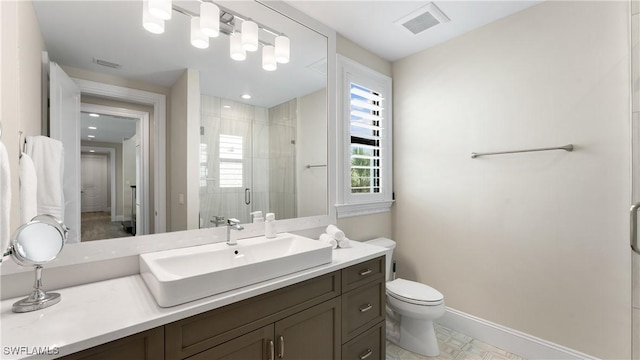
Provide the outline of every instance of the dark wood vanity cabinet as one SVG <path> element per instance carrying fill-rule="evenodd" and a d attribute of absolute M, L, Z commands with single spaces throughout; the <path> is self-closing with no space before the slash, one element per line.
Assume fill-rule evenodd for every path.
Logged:
<path fill-rule="evenodd" d="M 379 257 L 350 267 L 184 319 L 141 333 L 71 355 L 64 359 L 164 359 L 168 360 L 239 359 L 245 360 L 258 359 L 307 359 L 311 360 L 344 359 L 383 359 L 385 355 L 385 294 L 384 257 Z M 137 353 L 120 351 L 133 339 Z"/>

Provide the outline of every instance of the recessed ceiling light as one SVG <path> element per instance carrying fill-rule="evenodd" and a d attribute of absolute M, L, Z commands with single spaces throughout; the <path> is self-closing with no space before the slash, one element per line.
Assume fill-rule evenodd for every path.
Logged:
<path fill-rule="evenodd" d="M 91 126 L 89 126 L 88 129 L 93 130 L 97 130 L 97 127 Z"/>
<path fill-rule="evenodd" d="M 95 153 L 95 150 L 89 150 L 90 153 Z"/>
<path fill-rule="evenodd" d="M 93 135 L 88 135 L 88 138 L 95 138 L 95 136 Z"/>
<path fill-rule="evenodd" d="M 247 94 L 243 94 L 241 97 L 246 100 L 251 99 L 251 95 Z"/>
<path fill-rule="evenodd" d="M 224 105 L 223 108 L 229 109 L 232 107 L 229 105 Z"/>
<path fill-rule="evenodd" d="M 89 116 L 94 117 L 98 117 L 101 115 L 94 113 L 90 113 Z"/>

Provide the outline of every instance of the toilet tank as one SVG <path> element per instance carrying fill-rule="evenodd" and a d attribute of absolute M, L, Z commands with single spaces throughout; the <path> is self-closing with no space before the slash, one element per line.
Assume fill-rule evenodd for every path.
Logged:
<path fill-rule="evenodd" d="M 372 245 L 379 246 L 386 248 L 387 250 L 385 254 L 386 266 L 386 280 L 389 281 L 391 280 L 392 262 L 392 258 L 393 252 L 396 246 L 396 242 L 390 239 L 380 237 L 382 238 L 377 238 L 370 240 L 364 242 Z"/>

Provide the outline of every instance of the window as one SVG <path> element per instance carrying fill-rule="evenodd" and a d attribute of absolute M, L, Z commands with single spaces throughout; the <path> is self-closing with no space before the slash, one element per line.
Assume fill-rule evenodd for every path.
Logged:
<path fill-rule="evenodd" d="M 234 188 L 243 186 L 243 137 L 239 136 L 225 135 L 221 134 L 219 137 L 219 155 L 220 161 L 219 165 L 220 175 L 220 188 Z"/>
<path fill-rule="evenodd" d="M 341 138 L 344 139 L 340 166 L 343 185 L 338 192 L 338 217 L 343 217 L 388 211 L 392 203 L 393 192 L 392 187 L 392 162 L 391 143 L 392 139 L 391 104 L 391 79 L 344 57 L 338 56 L 338 62 L 340 79 L 339 84 L 340 88 L 339 97 Z"/>

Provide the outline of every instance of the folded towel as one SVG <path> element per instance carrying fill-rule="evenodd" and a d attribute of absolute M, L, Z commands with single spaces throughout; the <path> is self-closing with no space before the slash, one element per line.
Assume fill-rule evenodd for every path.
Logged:
<path fill-rule="evenodd" d="M 37 177 L 35 168 L 32 159 L 28 155 L 23 153 L 20 158 L 19 166 L 20 165 L 19 181 L 20 187 L 20 200 L 21 224 L 31 221 L 37 214 Z"/>
<path fill-rule="evenodd" d="M 11 180 L 9 160 L 6 148 L 2 142 L 0 142 L 0 256 L 9 247 L 10 233 L 10 223 L 11 201 Z"/>
<path fill-rule="evenodd" d="M 345 238 L 345 233 L 335 226 L 335 225 L 329 224 L 326 229 L 326 233 L 333 237 L 335 239 L 339 241 Z"/>
<path fill-rule="evenodd" d="M 337 240 L 338 246 L 338 247 L 342 248 L 346 248 L 351 247 L 349 239 L 345 237 L 345 238 L 341 240 Z"/>
<path fill-rule="evenodd" d="M 336 249 L 338 246 L 338 242 L 334 238 L 329 235 L 325 233 L 324 233 L 320 236 L 319 240 L 329 244 L 331 245 L 333 249 Z"/>
<path fill-rule="evenodd" d="M 63 169 L 64 161 L 64 152 L 62 143 L 60 141 L 43 136 L 28 136 L 26 143 L 26 152 L 31 158 L 35 167 L 37 179 L 40 179 L 37 183 L 37 214 L 49 214 L 64 221 Z"/>

